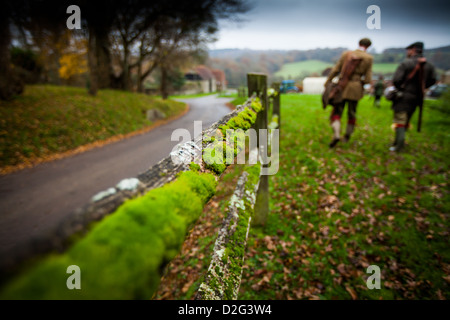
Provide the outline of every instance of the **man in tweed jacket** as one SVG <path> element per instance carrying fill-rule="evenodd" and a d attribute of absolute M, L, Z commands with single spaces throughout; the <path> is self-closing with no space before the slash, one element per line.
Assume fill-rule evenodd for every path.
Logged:
<path fill-rule="evenodd" d="M 371 42 L 369 38 L 364 38 L 359 41 L 359 49 L 352 51 L 347 51 L 342 54 L 339 60 L 333 68 L 330 73 L 325 84 L 326 87 L 337 75 L 342 75 L 342 71 L 346 61 L 353 57 L 361 60 L 342 92 L 342 102 L 335 105 L 331 115 L 331 126 L 334 134 L 333 139 L 329 146 L 333 149 L 340 140 L 341 119 L 346 103 L 347 105 L 348 121 L 345 135 L 344 137 L 345 141 L 349 140 L 354 130 L 356 123 L 356 111 L 358 102 L 364 95 L 364 90 L 363 85 L 366 84 L 371 83 L 372 77 L 372 73 L 373 57 L 365 51 L 371 46 Z"/>

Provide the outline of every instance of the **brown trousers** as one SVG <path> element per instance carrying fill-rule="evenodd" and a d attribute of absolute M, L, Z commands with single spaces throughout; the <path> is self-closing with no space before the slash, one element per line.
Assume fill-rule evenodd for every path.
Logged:
<path fill-rule="evenodd" d="M 331 122 L 341 119 L 346 103 L 347 105 L 348 123 L 354 125 L 355 125 L 356 121 L 356 113 L 358 101 L 352 100 L 344 100 L 339 104 L 335 106 L 334 107 L 331 116 Z"/>

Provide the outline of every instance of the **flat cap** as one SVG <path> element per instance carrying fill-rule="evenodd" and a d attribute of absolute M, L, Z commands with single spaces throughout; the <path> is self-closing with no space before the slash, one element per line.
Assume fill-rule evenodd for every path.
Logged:
<path fill-rule="evenodd" d="M 422 42 L 416 42 L 412 44 L 405 48 L 408 49 L 416 48 L 422 50 L 423 50 L 424 46 L 424 43 Z"/>

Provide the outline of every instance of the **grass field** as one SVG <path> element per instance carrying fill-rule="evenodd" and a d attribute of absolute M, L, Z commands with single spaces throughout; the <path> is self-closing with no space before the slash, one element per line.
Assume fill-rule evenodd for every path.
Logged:
<path fill-rule="evenodd" d="M 322 111 L 319 96 L 284 95 L 281 102 L 282 108 L 280 171 L 271 180 L 271 212 L 265 228 L 251 228 L 246 261 L 248 268 L 244 271 L 240 294 L 241 299 L 450 299 L 450 262 L 449 229 L 450 200 L 448 187 L 450 121 L 449 110 L 425 108 L 422 133 L 411 130 L 407 135 L 408 148 L 403 154 L 392 154 L 387 150 L 392 139 L 390 102 L 383 101 L 380 109 L 372 107 L 372 98 L 364 97 L 358 108 L 358 126 L 351 141 L 332 150 L 328 148 L 331 132 L 328 119 L 330 110 Z M 365 272 L 370 264 L 381 268 L 381 290 L 369 290 L 365 284 L 369 274 Z M 440 103 L 427 101 L 427 106 Z M 411 122 L 416 125 L 417 113 Z"/>
<path fill-rule="evenodd" d="M 397 63 L 375 63 L 373 66 L 373 73 L 375 74 L 379 73 L 386 74 L 393 74 L 397 68 L 399 64 Z"/>
<path fill-rule="evenodd" d="M 321 61 L 315 60 L 307 60 L 309 61 L 304 61 L 284 64 L 281 69 L 274 74 L 275 76 L 284 78 L 285 79 L 295 78 L 301 76 L 306 76 L 312 73 L 316 73 L 320 75 L 326 68 L 334 66 L 332 64 Z M 398 65 L 399 64 L 393 63 L 375 63 L 373 66 L 373 73 L 375 74 L 379 73 L 386 74 L 394 73 Z"/>
<path fill-rule="evenodd" d="M 25 94 L 10 102 L 0 101 L 0 167 L 12 166 L 31 162 L 38 158 L 45 158 L 57 153 L 64 152 L 87 144 L 104 140 L 117 135 L 124 135 L 150 126 L 151 122 L 146 119 L 146 110 L 155 108 L 164 112 L 167 117 L 179 114 L 185 109 L 185 104 L 169 100 L 165 101 L 145 95 L 113 90 L 101 90 L 96 97 L 89 96 L 85 88 L 80 88 L 44 85 L 26 86 Z"/>
<path fill-rule="evenodd" d="M 332 64 L 317 60 L 310 60 L 306 61 L 288 63 L 284 64 L 281 69 L 273 75 L 277 77 L 282 77 L 285 79 L 295 78 L 301 75 L 305 76 L 306 75 L 312 73 L 317 73 L 320 75 L 322 71 L 329 67 L 332 67 Z"/>
<path fill-rule="evenodd" d="M 449 224 L 450 202 L 448 183 L 449 166 L 450 104 L 444 105 L 438 101 L 426 101 L 422 133 L 417 133 L 414 129 L 407 134 L 407 147 L 404 153 L 394 154 L 387 151 L 395 133 L 391 130 L 392 114 L 389 101 L 383 100 L 380 109 L 372 107 L 372 97 L 365 97 L 358 106 L 358 126 L 351 141 L 332 150 L 328 148 L 332 133 L 329 124 L 330 109 L 322 110 L 319 96 L 295 95 L 281 95 L 280 171 L 270 178 L 270 213 L 265 227 L 252 227 L 249 234 L 239 299 L 437 299 L 450 298 L 450 269 Z M 202 216 L 185 243 L 181 253 L 169 266 L 155 299 L 193 299 L 210 262 L 209 258 L 224 213 L 242 167 L 236 165 L 229 168 L 222 177 L 217 194 L 208 204 Z M 371 265 L 379 266 L 381 273 L 381 289 L 368 290 L 366 283 L 369 276 L 366 269 Z M 416 114 L 412 122 L 415 126 L 417 119 Z"/>

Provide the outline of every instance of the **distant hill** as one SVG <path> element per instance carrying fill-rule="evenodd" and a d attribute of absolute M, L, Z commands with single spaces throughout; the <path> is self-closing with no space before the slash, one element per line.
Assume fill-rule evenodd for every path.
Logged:
<path fill-rule="evenodd" d="M 424 49 L 424 56 L 438 69 L 442 71 L 450 69 L 450 46 L 428 49 Z M 374 56 L 375 62 L 382 63 L 400 63 L 405 57 L 405 48 L 388 48 L 381 53 Z"/>
<path fill-rule="evenodd" d="M 434 48 L 429 49 L 425 48 L 425 54 L 433 54 L 437 52 L 448 53 L 450 53 L 450 44 L 449 46 Z M 405 52 L 405 48 L 388 48 L 383 51 L 383 53 L 388 53 L 388 54 L 392 53 L 397 54 L 404 54 Z"/>
<path fill-rule="evenodd" d="M 261 50 L 239 49 L 221 49 L 209 51 L 209 60 L 207 64 L 211 67 L 224 70 L 228 83 L 230 87 L 246 86 L 246 74 L 250 72 L 262 72 L 268 74 L 269 82 L 278 81 L 282 79 L 292 78 L 298 80 L 312 74 L 320 74 L 328 67 L 333 65 L 347 48 L 320 48 L 309 50 Z M 374 53 L 374 73 L 392 74 L 395 70 L 398 64 L 405 59 L 405 48 L 389 48 L 380 53 Z M 444 70 L 450 70 L 450 45 L 438 48 L 426 49 L 424 54 L 427 58 L 438 70 L 441 74 Z"/>
<path fill-rule="evenodd" d="M 283 57 L 284 63 L 289 62 L 294 62 L 308 60 L 320 60 L 326 62 L 333 62 L 337 60 L 341 54 L 343 52 L 348 49 L 339 47 L 341 48 L 322 48 L 306 50 L 262 50 L 240 49 L 221 49 L 209 50 L 209 58 L 228 59 L 238 59 L 244 57 L 264 55 L 268 57 Z"/>
<path fill-rule="evenodd" d="M 276 54 L 283 54 L 283 55 L 288 51 L 278 50 L 262 50 L 240 49 L 214 49 L 216 50 L 211 50 L 208 52 L 210 58 L 229 59 L 235 59 L 248 55 L 252 55 L 269 54 L 267 55 Z"/>

